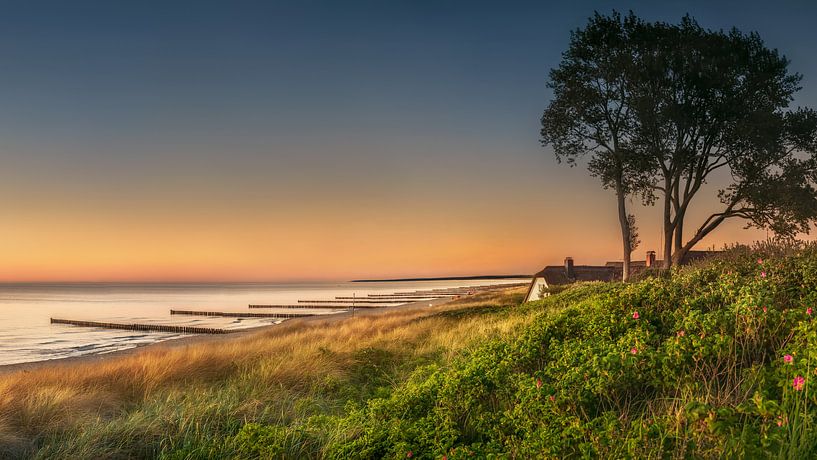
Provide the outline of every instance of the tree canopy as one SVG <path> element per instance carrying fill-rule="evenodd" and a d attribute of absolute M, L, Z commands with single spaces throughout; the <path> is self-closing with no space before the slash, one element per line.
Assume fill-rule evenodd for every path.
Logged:
<path fill-rule="evenodd" d="M 687 15 L 677 24 L 645 22 L 631 13 L 623 17 L 615 12 L 609 16 L 596 14 L 584 29 L 575 32 L 559 66 L 551 72 L 549 85 L 555 94 L 542 119 L 542 143 L 553 147 L 557 157 L 573 164 L 578 157 L 589 154 L 588 170 L 610 189 L 619 173 L 623 194 L 640 194 L 645 205 L 662 201 L 665 266 L 682 261 L 689 250 L 727 219 L 743 219 L 748 226 L 767 228 L 786 238 L 808 230 L 817 218 L 817 114 L 810 108 L 790 108 L 803 77 L 788 70 L 789 61 L 776 50 L 767 48 L 757 33 L 745 34 L 737 30 L 713 31 L 704 29 Z M 729 181 L 716 192 L 722 207 L 698 225 L 686 240 L 684 233 L 686 212 L 709 178 L 719 170 Z"/>

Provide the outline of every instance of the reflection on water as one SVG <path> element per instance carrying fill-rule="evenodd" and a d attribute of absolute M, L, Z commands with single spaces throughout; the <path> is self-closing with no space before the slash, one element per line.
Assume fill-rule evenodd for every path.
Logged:
<path fill-rule="evenodd" d="M 281 320 L 273 318 L 234 318 L 191 316 L 170 316 L 170 308 L 221 311 L 248 311 L 247 304 L 293 304 L 302 299 L 331 299 L 336 296 L 378 294 L 425 289 L 498 284 L 504 281 L 446 281 L 310 284 L 75 284 L 0 284 L 0 365 L 54 359 L 80 355 L 106 353 L 182 336 L 172 333 L 107 330 L 50 324 L 50 317 L 67 319 L 109 322 L 149 323 L 238 329 L 273 324 Z M 305 310 L 326 315 L 326 310 Z"/>

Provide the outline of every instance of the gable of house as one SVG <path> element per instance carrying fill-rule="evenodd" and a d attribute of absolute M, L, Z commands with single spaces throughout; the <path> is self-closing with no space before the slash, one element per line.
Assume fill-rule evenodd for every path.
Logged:
<path fill-rule="evenodd" d="M 552 286 L 564 285 L 582 281 L 602 281 L 607 282 L 614 281 L 621 277 L 621 270 L 615 267 L 605 266 L 573 266 L 573 276 L 568 276 L 565 266 L 548 266 L 534 275 L 525 298 L 528 301 L 537 300 L 541 299 L 540 290 Z"/>

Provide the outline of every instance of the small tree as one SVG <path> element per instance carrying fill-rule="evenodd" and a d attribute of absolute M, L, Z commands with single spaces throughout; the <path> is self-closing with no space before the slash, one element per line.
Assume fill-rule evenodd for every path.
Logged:
<path fill-rule="evenodd" d="M 636 224 L 636 216 L 630 213 L 627 217 L 628 228 L 629 238 L 629 245 L 631 252 L 636 250 L 639 246 L 641 242 L 639 238 L 638 228 Z"/>

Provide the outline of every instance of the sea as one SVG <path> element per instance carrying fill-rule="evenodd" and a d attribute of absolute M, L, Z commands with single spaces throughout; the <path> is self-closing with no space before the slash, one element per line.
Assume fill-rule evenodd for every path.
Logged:
<path fill-rule="evenodd" d="M 114 323 L 132 323 L 208 327 L 226 329 L 242 329 L 281 323 L 279 318 L 247 318 L 170 315 L 170 309 L 227 312 L 248 312 L 248 304 L 297 304 L 299 300 L 330 300 L 337 296 L 365 297 L 371 294 L 388 294 L 420 290 L 517 283 L 526 281 L 517 279 L 497 280 L 456 280 L 277 284 L 272 283 L 186 284 L 114 284 L 110 283 L 0 284 L 0 365 L 50 360 L 92 354 L 103 354 L 186 336 L 178 333 L 101 329 L 51 323 L 51 318 Z M 272 313 L 307 312 L 319 314 L 337 314 L 330 309 L 307 309 L 294 310 L 272 309 L 255 309 L 251 311 Z"/>

